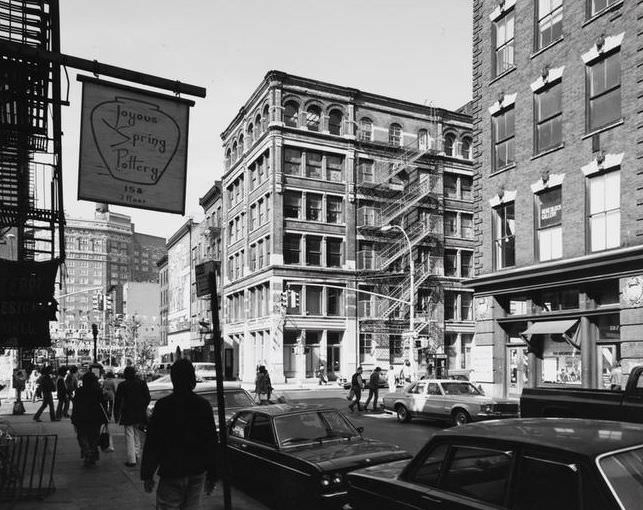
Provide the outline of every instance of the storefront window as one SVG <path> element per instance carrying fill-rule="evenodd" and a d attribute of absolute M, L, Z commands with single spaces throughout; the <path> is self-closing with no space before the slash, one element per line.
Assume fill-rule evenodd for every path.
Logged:
<path fill-rule="evenodd" d="M 543 350 L 542 379 L 543 383 L 579 385 L 581 382 L 581 360 L 580 351 L 561 339 L 559 335 L 543 335 L 544 346 Z"/>

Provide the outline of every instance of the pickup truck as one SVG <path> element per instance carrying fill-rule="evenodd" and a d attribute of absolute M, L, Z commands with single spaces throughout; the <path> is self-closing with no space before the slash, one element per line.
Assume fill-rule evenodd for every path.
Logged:
<path fill-rule="evenodd" d="M 624 391 L 618 390 L 605 390 L 578 388 L 527 388 L 523 389 L 520 400 L 520 411 L 521 417 L 569 417 L 610 420 L 628 422 L 643 423 L 643 366 L 637 366 L 630 372 Z"/>

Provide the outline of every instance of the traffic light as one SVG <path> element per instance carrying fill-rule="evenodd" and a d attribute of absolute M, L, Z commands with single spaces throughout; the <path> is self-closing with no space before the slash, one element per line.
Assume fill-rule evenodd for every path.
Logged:
<path fill-rule="evenodd" d="M 93 296 L 92 301 L 92 309 L 95 311 L 102 311 L 104 306 L 103 299 L 103 295 L 100 293 L 98 293 Z"/>
<path fill-rule="evenodd" d="M 112 297 L 110 294 L 106 294 L 108 295 L 105 295 L 104 307 L 106 311 L 111 312 L 112 310 Z"/>
<path fill-rule="evenodd" d="M 294 290 L 289 290 L 289 299 L 290 307 L 293 308 L 299 308 L 300 302 L 300 297 L 298 292 Z"/>
<path fill-rule="evenodd" d="M 281 293 L 281 297 L 280 302 L 282 308 L 284 308 L 284 309 L 288 307 L 288 295 L 289 291 L 285 291 Z"/>

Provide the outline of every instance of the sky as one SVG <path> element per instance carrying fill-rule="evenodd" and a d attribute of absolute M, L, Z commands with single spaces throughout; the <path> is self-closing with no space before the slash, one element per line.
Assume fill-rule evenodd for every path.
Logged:
<path fill-rule="evenodd" d="M 190 112 L 186 216 L 111 206 L 111 210 L 130 215 L 137 231 L 169 238 L 190 216 L 198 221 L 204 214 L 197 201 L 223 174 L 223 152 L 220 135 L 269 70 L 277 70 L 408 101 L 456 110 L 471 99 L 471 68 L 472 0 L 109 0 L 63 0 L 61 4 L 61 49 L 63 53 L 207 88 L 207 98 L 185 97 L 196 102 Z M 77 200 L 78 159 L 81 95 L 81 85 L 75 76 L 90 73 L 69 69 L 69 107 L 63 107 L 63 169 L 65 210 L 68 217 L 93 218 L 94 203 Z M 68 92 L 63 78 L 63 97 Z M 107 76 L 99 76 L 107 80 L 118 81 Z"/>

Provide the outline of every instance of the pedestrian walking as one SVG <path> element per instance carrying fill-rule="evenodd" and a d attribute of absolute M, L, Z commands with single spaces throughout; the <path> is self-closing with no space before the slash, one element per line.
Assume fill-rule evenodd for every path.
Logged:
<path fill-rule="evenodd" d="M 328 381 L 326 374 L 326 369 L 324 364 L 322 363 L 319 368 L 318 374 L 319 380 L 319 385 L 323 385 L 321 384 L 327 385 Z"/>
<path fill-rule="evenodd" d="M 104 405 L 103 394 L 96 376 L 93 372 L 86 372 L 82 378 L 82 386 L 75 392 L 71 421 L 75 428 L 84 464 L 87 467 L 95 465 L 99 457 L 98 444 L 101 426 L 108 421 Z"/>
<path fill-rule="evenodd" d="M 108 371 L 105 376 L 103 383 L 103 389 L 104 397 L 106 401 L 106 409 L 108 417 L 111 420 L 113 413 L 114 403 L 116 391 L 116 385 L 114 373 L 112 371 Z"/>
<path fill-rule="evenodd" d="M 42 370 L 39 378 L 38 379 L 38 386 L 42 394 L 42 403 L 32 419 L 37 422 L 41 421 L 40 417 L 45 409 L 49 406 L 50 417 L 51 421 L 59 421 L 56 416 L 53 399 L 53 392 L 57 390 L 51 377 L 52 367 L 50 366 L 45 366 Z"/>
<path fill-rule="evenodd" d="M 65 377 L 65 383 L 67 388 L 68 398 L 67 406 L 65 410 L 64 409 L 64 414 L 69 414 L 69 403 L 73 402 L 73 398 L 78 387 L 78 368 L 74 365 L 70 366 L 66 376 Z"/>
<path fill-rule="evenodd" d="M 358 412 L 361 412 L 362 410 L 360 402 L 361 398 L 361 393 L 364 383 L 362 377 L 362 367 L 360 366 L 353 375 L 351 379 L 351 384 L 350 393 L 352 393 L 351 404 L 348 406 L 352 413 L 354 410 L 354 406 L 357 405 Z"/>
<path fill-rule="evenodd" d="M 408 383 L 412 382 L 413 373 L 412 369 L 410 365 L 410 361 L 406 359 L 405 363 L 400 372 L 400 378 L 403 383 Z"/>
<path fill-rule="evenodd" d="M 622 384 L 623 376 L 622 367 L 620 361 L 616 361 L 616 362 L 612 368 L 610 374 L 610 390 L 620 391 L 622 388 Z"/>
<path fill-rule="evenodd" d="M 270 395 L 272 391 L 271 383 L 270 378 L 266 369 L 265 366 L 262 365 L 258 367 L 255 383 L 255 392 L 257 400 L 259 404 L 265 404 L 269 403 Z"/>
<path fill-rule="evenodd" d="M 141 430 L 145 425 L 147 420 L 146 413 L 147 407 L 151 399 L 148 387 L 146 382 L 137 377 L 136 371 L 133 366 L 127 366 L 124 371 L 125 380 L 118 385 L 115 396 L 114 411 L 115 421 L 124 426 L 127 454 L 126 467 L 134 467 L 142 450 L 141 445 Z"/>
<path fill-rule="evenodd" d="M 377 411 L 377 407 L 379 388 L 379 380 L 381 369 L 380 367 L 376 367 L 370 376 L 369 381 L 369 394 L 363 409 L 367 410 L 370 402 L 373 397 L 373 405 L 372 409 L 374 412 Z"/>
<path fill-rule="evenodd" d="M 196 378 L 193 365 L 188 359 L 180 359 L 173 364 L 170 371 L 173 393 L 158 400 L 155 405 L 148 427 L 141 464 L 141 478 L 146 492 L 151 493 L 155 487 L 154 476 L 158 471 L 159 481 L 156 495 L 157 509 L 171 509 L 194 510 L 199 509 L 202 492 L 210 495 L 215 488 L 217 477 L 216 467 L 217 439 L 215 423 L 211 404 L 193 391 L 196 385 Z"/>
<path fill-rule="evenodd" d="M 388 384 L 388 388 L 390 392 L 396 391 L 397 381 L 397 379 L 395 375 L 394 367 L 395 366 L 391 365 L 387 375 Z"/>
<path fill-rule="evenodd" d="M 69 404 L 68 400 L 69 398 L 68 393 L 65 382 L 65 377 L 67 373 L 67 368 L 63 366 L 58 368 L 58 374 L 56 380 L 56 389 L 57 397 L 58 401 L 56 409 L 56 418 L 60 420 L 63 416 L 68 417 L 70 416 L 64 411 L 69 409 Z"/>
<path fill-rule="evenodd" d="M 41 374 L 37 369 L 33 369 L 31 373 L 29 381 L 30 381 L 32 387 L 31 398 L 32 403 L 36 402 L 37 398 L 39 398 L 38 394 L 40 391 L 39 387 L 38 380 Z"/>

